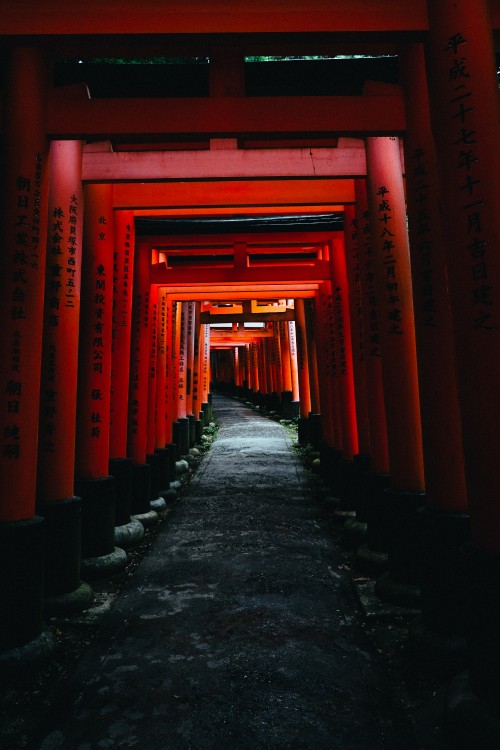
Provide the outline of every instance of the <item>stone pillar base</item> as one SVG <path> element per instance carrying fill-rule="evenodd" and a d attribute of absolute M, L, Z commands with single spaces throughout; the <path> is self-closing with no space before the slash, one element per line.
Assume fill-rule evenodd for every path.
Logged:
<path fill-rule="evenodd" d="M 57 595 L 46 596 L 44 600 L 44 614 L 51 616 L 67 616 L 81 612 L 91 606 L 94 600 L 94 594 L 93 590 L 89 584 L 82 582 L 77 588 L 70 592 Z"/>
<path fill-rule="evenodd" d="M 75 483 L 75 488 L 82 501 L 82 542 L 81 553 L 83 558 L 92 558 L 107 555 L 114 550 L 115 506 L 115 480 L 111 475 L 106 477 L 77 479 Z"/>
<path fill-rule="evenodd" d="M 70 594 L 80 587 L 80 573 L 82 518 L 82 498 L 74 496 L 64 500 L 44 503 L 38 507 L 38 511 L 45 520 L 44 592 L 45 598 Z"/>
<path fill-rule="evenodd" d="M 469 515 L 465 513 L 456 513 L 424 508 L 418 514 L 421 528 L 422 548 L 421 572 L 422 612 L 423 623 L 429 630 L 441 637 L 464 636 L 470 624 L 470 608 L 468 600 L 467 582 L 470 569 L 470 530 Z"/>
<path fill-rule="evenodd" d="M 121 526 L 126 524 L 130 521 L 131 511 L 131 471 L 132 461 L 128 458 L 114 458 L 109 460 L 109 474 L 115 478 L 115 526 Z"/>
<path fill-rule="evenodd" d="M 189 419 L 186 417 L 177 419 L 179 427 L 179 440 L 180 452 L 181 456 L 186 455 L 189 450 Z"/>
<path fill-rule="evenodd" d="M 155 453 L 158 457 L 158 477 L 159 495 L 161 496 L 164 490 L 169 488 L 170 482 L 175 479 L 175 454 L 176 448 L 174 444 L 167 444 L 164 448 L 156 449 Z"/>
<path fill-rule="evenodd" d="M 132 495 L 131 510 L 132 516 L 142 513 L 146 513 L 150 510 L 149 506 L 151 495 L 151 467 L 149 463 L 143 464 L 133 464 L 131 468 L 131 483 Z"/>
<path fill-rule="evenodd" d="M 208 402 L 205 402 L 201 404 L 201 409 L 203 416 L 203 426 L 208 426 L 211 418 L 211 411 L 210 406 Z"/>
<path fill-rule="evenodd" d="M 187 417 L 189 425 L 189 448 L 194 447 L 196 440 L 196 432 L 195 425 L 196 419 L 193 414 L 189 414 Z"/>
<path fill-rule="evenodd" d="M 480 748 L 486 750 L 497 750 L 500 746 L 500 717 L 498 709 L 498 703 L 493 703 L 487 700 L 481 700 L 474 692 L 471 687 L 469 672 L 464 672 L 454 677 L 451 682 L 448 690 L 446 711 L 443 724 L 448 747 L 454 750 L 470 750 L 470 748 Z"/>
<path fill-rule="evenodd" d="M 0 652 L 21 648 L 26 645 L 29 651 L 29 644 L 40 637 L 43 629 L 43 579 L 45 520 L 38 515 L 28 520 L 0 523 Z"/>
<path fill-rule="evenodd" d="M 122 571 L 125 567 L 127 563 L 127 554 L 122 548 L 114 547 L 113 551 L 109 554 L 91 558 L 91 557 L 82 559 L 81 568 L 83 575 L 90 580 L 94 580 L 108 577 Z"/>
<path fill-rule="evenodd" d="M 146 462 L 151 466 L 150 474 L 151 478 L 150 495 L 150 501 L 157 498 L 159 495 L 160 488 L 159 477 L 159 458 L 155 451 L 155 453 L 146 455 Z"/>
<path fill-rule="evenodd" d="M 158 513 L 154 510 L 150 510 L 144 513 L 138 514 L 133 516 L 132 519 L 140 522 L 144 528 L 147 528 L 155 525 L 158 521 Z"/>
<path fill-rule="evenodd" d="M 17 647 L 0 651 L 0 681 L 4 687 L 8 686 L 20 687 L 31 683 L 35 673 L 48 664 L 55 650 L 56 642 L 53 631 L 49 629 L 42 632 L 30 641 Z"/>
<path fill-rule="evenodd" d="M 144 537 L 144 527 L 137 519 L 131 519 L 128 524 L 115 527 L 114 534 L 114 540 L 116 546 L 126 550 L 136 547 Z"/>

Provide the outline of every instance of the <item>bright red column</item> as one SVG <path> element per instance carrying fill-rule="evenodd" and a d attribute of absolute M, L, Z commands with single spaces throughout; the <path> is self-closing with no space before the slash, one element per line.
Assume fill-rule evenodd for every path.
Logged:
<path fill-rule="evenodd" d="M 83 216 L 83 195 L 81 177 L 83 145 L 81 141 L 53 141 L 51 145 L 51 171 L 49 195 L 49 225 L 48 230 L 43 354 L 40 399 L 39 454 L 37 478 L 37 501 L 42 503 L 70 498 L 74 493 L 76 417 L 78 366 L 78 342 L 79 338 Z"/>
<path fill-rule="evenodd" d="M 83 225 L 83 195 L 81 178 L 83 142 L 79 141 L 53 141 L 51 145 L 49 194 L 44 335 L 40 392 L 40 413 L 37 479 L 37 508 L 46 521 L 45 594 L 48 606 L 52 595 L 63 601 L 65 596 L 79 589 L 79 599 L 86 588 L 80 581 L 81 549 L 81 498 L 74 495 L 77 393 Z M 89 605 L 93 598 L 92 592 L 88 589 L 80 605 L 81 610 Z"/>
<path fill-rule="evenodd" d="M 290 346 L 287 321 L 280 321 L 278 324 L 278 331 L 280 346 L 281 376 L 283 387 L 283 391 L 292 394 L 292 382 L 290 354 Z"/>
<path fill-rule="evenodd" d="M 448 275 L 456 352 L 458 396 L 462 426 L 464 458 L 474 556 L 467 560 L 473 569 L 468 573 L 471 599 L 467 602 L 471 618 L 468 628 L 469 677 L 472 690 L 486 702 L 481 708 L 494 720 L 499 702 L 498 675 L 500 660 L 498 633 L 500 618 L 500 510 L 498 499 L 500 472 L 498 449 L 500 434 L 500 399 L 498 393 L 500 366 L 499 332 L 500 328 L 500 255 L 499 176 L 500 164 L 500 117 L 495 55 L 489 6 L 487 0 L 444 0 L 440 4 L 428 3 L 429 29 L 428 66 L 431 97 L 431 116 L 437 151 L 443 213 L 449 241 Z M 460 728 L 461 706 L 459 702 L 455 716 Z"/>
<path fill-rule="evenodd" d="M 167 292 L 166 296 L 165 317 L 165 386 L 164 399 L 165 421 L 165 438 L 168 445 L 172 440 L 172 428 L 174 420 L 173 413 L 173 358 L 172 354 L 173 350 L 172 344 L 174 339 L 174 332 L 175 328 L 174 321 L 174 314 L 175 304 L 169 295 L 167 289 L 162 288 L 162 292 Z"/>
<path fill-rule="evenodd" d="M 432 117 L 441 181 L 445 188 L 441 194 L 450 249 L 448 271 L 456 347 L 458 394 L 462 424 L 464 454 L 473 540 L 480 549 L 498 554 L 500 550 L 500 515 L 497 498 L 500 481 L 500 462 L 494 457 L 500 428 L 500 400 L 495 392 L 500 369 L 500 348 L 498 342 L 500 323 L 500 263 L 497 249 L 500 237 L 500 219 L 498 211 L 500 152 L 500 118 L 494 53 L 487 2 L 444 1 L 437 7 L 429 7 Z"/>
<path fill-rule="evenodd" d="M 335 447 L 335 419 L 334 412 L 335 406 L 334 401 L 335 355 L 333 305 L 333 300 L 331 292 L 331 283 L 327 281 L 322 284 L 315 299 L 317 327 L 319 334 L 318 363 L 320 376 L 319 380 L 322 422 L 322 442 L 329 447 Z"/>
<path fill-rule="evenodd" d="M 181 302 L 178 309 L 179 313 L 178 321 L 179 327 L 178 369 L 178 419 L 185 419 L 187 413 L 186 409 L 187 375 L 187 356 L 188 334 L 188 318 L 189 302 Z"/>
<path fill-rule="evenodd" d="M 292 402 L 299 402 L 299 385 L 298 366 L 297 343 L 296 326 L 294 321 L 289 321 L 287 333 L 288 333 L 290 348 L 290 363 L 292 386 Z"/>
<path fill-rule="evenodd" d="M 366 351 L 365 332 L 363 328 L 362 298 L 360 281 L 361 263 L 357 229 L 354 205 L 346 205 L 344 209 L 344 240 L 346 267 L 348 287 L 349 313 L 351 329 L 352 359 L 359 449 L 360 455 L 370 456 L 370 436 L 368 414 L 368 398 L 366 368 Z"/>
<path fill-rule="evenodd" d="M 384 394 L 387 421 L 391 474 L 391 488 L 396 491 L 416 492 L 423 491 L 424 483 L 417 371 L 410 267 L 404 192 L 400 158 L 399 139 L 391 137 L 371 137 L 366 139 L 366 149 L 368 184 L 368 199 L 373 256 L 383 374 Z"/>
<path fill-rule="evenodd" d="M 159 286 L 157 290 L 158 300 L 157 331 L 157 357 L 156 380 L 155 419 L 155 449 L 160 449 L 164 448 L 167 442 L 166 425 L 167 414 L 166 403 L 167 381 L 167 297 L 166 288 Z"/>
<path fill-rule="evenodd" d="M 2 171 L 2 245 L 0 282 L 1 286 L 0 305 L 3 331 L 0 342 L 0 365 L 2 397 L 2 448 L 0 454 L 0 521 L 15 521 L 32 518 L 35 510 L 36 474 L 44 293 L 47 221 L 47 201 L 48 145 L 44 130 L 44 110 L 46 94 L 46 63 L 40 50 L 26 48 L 12 50 L 7 73 L 6 105 L 3 109 L 4 126 L 5 160 Z"/>
<path fill-rule="evenodd" d="M 135 236 L 133 212 L 128 210 L 115 211 L 114 285 L 111 386 L 110 459 L 124 459 L 127 455 L 127 433 L 128 411 L 123 405 L 128 404 L 130 363 L 132 304 L 134 269 L 134 256 Z"/>
<path fill-rule="evenodd" d="M 87 185 L 84 190 L 85 209 L 84 226 L 84 248 L 81 299 L 82 309 L 80 331 L 80 357 L 78 394 L 76 456 L 76 476 L 82 479 L 108 476 L 110 420 L 110 398 L 111 368 L 114 240 L 112 189 L 110 185 Z"/>
<path fill-rule="evenodd" d="M 193 386 L 192 382 L 193 378 L 194 353 L 195 343 L 195 302 L 190 300 L 187 304 L 187 331 L 186 354 L 186 414 L 193 416 Z"/>
<path fill-rule="evenodd" d="M 421 45 L 416 44 L 407 46 L 401 62 L 406 89 L 407 131 L 405 141 L 405 151 L 410 248 L 413 273 L 413 291 L 425 473 L 427 507 L 449 511 L 465 511 L 467 507 L 460 414 L 457 391 L 455 360 L 455 344 L 453 336 L 447 277 L 447 250 L 448 236 L 443 230 L 438 200 L 439 192 L 436 168 L 434 141 L 431 130 L 424 53 Z"/>
<path fill-rule="evenodd" d="M 377 302 L 377 295 L 375 287 L 374 258 L 368 215 L 366 184 L 365 179 L 356 179 L 355 184 L 356 206 L 356 231 L 359 250 L 361 300 L 363 328 L 366 332 L 365 341 L 365 355 L 370 441 L 370 468 L 375 475 L 382 476 L 387 475 L 390 470 L 387 428 L 380 343 L 380 318 Z"/>
<path fill-rule="evenodd" d="M 92 575 L 95 570 L 119 569 L 126 564 L 126 553 L 114 546 L 114 531 L 116 514 L 115 481 L 109 470 L 110 406 L 111 374 L 114 242 L 114 222 L 111 184 L 84 186 L 84 236 L 81 293 L 81 302 L 75 476 L 76 493 L 82 497 L 82 556 L 85 562 L 82 570 L 84 575 Z"/>
<path fill-rule="evenodd" d="M 135 249 L 131 348 L 127 448 L 127 454 L 134 464 L 143 466 L 146 462 L 147 438 L 148 390 L 149 350 L 149 311 L 150 283 L 149 279 L 151 248 L 149 244 L 144 242 L 138 242 Z"/>
<path fill-rule="evenodd" d="M 47 225 L 47 188 L 48 144 L 45 137 L 44 112 L 47 90 L 47 66 L 43 55 L 38 49 L 20 48 L 10 52 L 7 64 L 2 112 L 3 129 L 2 142 L 0 253 L 0 306 L 2 325 L 0 340 L 0 377 L 2 420 L 1 431 L 3 443 L 0 453 L 0 593 L 2 604 L 0 623 L 0 651 L 16 648 L 36 639 L 42 632 L 43 570 L 44 556 L 44 522 L 35 512 L 36 473 Z"/>
<path fill-rule="evenodd" d="M 147 456 L 153 456 L 156 445 L 156 408 L 157 388 L 158 346 L 158 285 L 151 285 L 149 299 L 149 358 L 148 381 L 148 402 L 147 425 L 147 435 L 146 452 Z"/>
<path fill-rule="evenodd" d="M 311 410 L 311 402 L 307 348 L 306 321 L 305 315 L 304 300 L 300 298 L 295 300 L 295 320 L 297 351 L 297 357 L 299 388 L 300 408 L 301 418 L 307 418 Z"/>
<path fill-rule="evenodd" d="M 305 319 L 307 342 L 307 354 L 309 374 L 311 405 L 311 412 L 319 415 L 321 408 L 319 394 L 319 380 L 317 356 L 317 332 L 315 324 L 313 300 L 308 299 L 303 300 L 305 315 Z"/>
<path fill-rule="evenodd" d="M 342 448 L 344 460 L 351 461 L 358 452 L 358 438 L 352 357 L 351 330 L 349 313 L 348 288 L 344 247 L 343 240 L 333 239 L 330 260 L 332 279 L 332 290 L 333 298 L 335 347 L 338 354 L 337 359 L 337 366 L 339 383 L 342 430 Z"/>

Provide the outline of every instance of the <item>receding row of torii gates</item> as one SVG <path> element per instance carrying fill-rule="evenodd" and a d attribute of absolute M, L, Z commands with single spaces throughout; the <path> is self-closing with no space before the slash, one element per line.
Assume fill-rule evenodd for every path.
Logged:
<path fill-rule="evenodd" d="M 369 548 L 389 553 L 389 572 L 379 586 L 386 597 L 420 584 L 425 631 L 442 640 L 468 632 L 470 679 L 477 696 L 498 699 L 500 600 L 500 402 L 497 385 L 500 370 L 500 314 L 499 111 L 495 64 L 485 4 L 461 2 L 451 31 L 446 14 L 432 9 L 430 108 L 421 45 L 410 46 L 402 57 L 407 125 L 404 140 L 406 196 L 398 137 L 372 136 L 365 138 L 366 178 L 355 178 L 355 199 L 343 208 L 343 231 L 332 231 L 301 291 L 281 288 L 274 268 L 275 298 L 289 300 L 284 315 L 241 344 L 212 341 L 199 296 L 171 291 L 162 252 L 137 235 L 133 211 L 114 208 L 112 184 L 82 184 L 82 140 L 47 141 L 43 116 L 43 74 L 36 48 L 13 50 L 3 127 L 5 158 L 1 211 L 0 388 L 2 394 L 0 470 L 0 663 L 8 669 L 25 653 L 49 650 L 51 638 L 43 625 L 43 607 L 87 607 L 93 592 L 81 579 L 122 567 L 134 528 L 149 521 L 151 505 L 174 477 L 175 460 L 187 451 L 209 414 L 210 347 L 215 375 L 251 392 L 273 397 L 285 411 L 299 402 L 301 437 L 320 442 L 324 476 L 345 504 L 367 522 Z M 227 290 L 226 300 L 258 299 L 257 289 Z"/>

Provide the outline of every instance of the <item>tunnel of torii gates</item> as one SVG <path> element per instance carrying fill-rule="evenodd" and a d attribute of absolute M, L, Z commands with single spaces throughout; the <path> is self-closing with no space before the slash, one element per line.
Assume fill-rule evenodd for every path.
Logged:
<path fill-rule="evenodd" d="M 499 124 L 494 35 L 500 27 L 500 3 L 484 0 L 359 2 L 337 2 L 331 10 L 317 0 L 225 5 L 104 3 L 90 0 L 74 13 L 45 0 L 2 6 L 1 312 L 0 591 L 0 663 L 7 670 L 19 657 L 51 650 L 51 634 L 44 626 L 44 612 L 84 609 L 92 599 L 91 578 L 121 569 L 131 537 L 156 513 L 151 505 L 175 477 L 176 466 L 210 418 L 210 381 L 299 420 L 299 439 L 319 447 L 323 478 L 368 527 L 368 548 L 389 554 L 389 572 L 380 583 L 381 596 L 420 586 L 424 628 L 442 638 L 469 633 L 470 681 L 477 696 L 499 696 L 500 646 L 500 299 Z M 73 56 L 166 54 L 209 56 L 209 89 L 206 97 L 94 98 L 84 82 L 52 86 L 48 74 L 52 60 Z M 398 82 L 366 77 L 362 92 L 346 95 L 246 95 L 244 54 L 282 55 L 398 55 Z"/>

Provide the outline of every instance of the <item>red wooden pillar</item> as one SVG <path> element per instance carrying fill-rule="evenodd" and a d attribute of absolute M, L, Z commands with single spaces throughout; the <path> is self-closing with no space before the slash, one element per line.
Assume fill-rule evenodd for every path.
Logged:
<path fill-rule="evenodd" d="M 156 420 L 157 414 L 157 381 L 158 359 L 158 327 L 159 323 L 158 286 L 153 283 L 150 287 L 149 302 L 149 336 L 148 401 L 147 420 L 146 461 L 150 466 L 151 485 L 150 490 L 150 500 L 155 504 L 154 509 L 159 510 L 162 502 L 159 496 L 159 455 L 155 452 L 157 428 Z M 152 262 L 156 262 L 155 252 L 153 249 Z"/>
<path fill-rule="evenodd" d="M 338 368 L 340 392 L 342 428 L 342 442 L 343 460 L 351 462 L 358 451 L 358 438 L 352 357 L 351 330 L 349 311 L 347 274 L 346 269 L 344 244 L 343 240 L 334 239 L 332 244 L 330 260 L 332 279 L 333 307 L 335 324 L 334 328 L 336 349 L 338 353 Z"/>
<path fill-rule="evenodd" d="M 201 361 L 200 366 L 201 388 L 201 405 L 204 416 L 204 424 L 208 425 L 212 416 L 210 398 L 210 324 L 203 324 L 202 328 L 203 330 L 203 345 L 200 353 Z"/>
<path fill-rule="evenodd" d="M 83 220 L 83 195 L 81 177 L 83 145 L 81 141 L 53 141 L 51 145 L 47 248 L 44 336 L 40 395 L 40 412 L 37 487 L 37 505 L 46 522 L 45 591 L 49 605 L 84 609 L 94 596 L 88 586 L 80 583 L 81 535 L 81 499 L 74 496 L 77 386 Z"/>
<path fill-rule="evenodd" d="M 426 493 L 426 511 L 422 516 L 425 527 L 425 567 L 422 580 L 423 614 L 425 623 L 432 628 L 454 632 L 464 630 L 464 563 L 462 551 L 470 536 L 459 405 L 457 391 L 454 343 L 448 288 L 447 268 L 448 236 L 444 229 L 439 208 L 439 192 L 434 141 L 431 130 L 423 45 L 407 45 L 400 59 L 406 96 L 407 128 L 405 143 L 405 153 L 410 246 L 413 274 L 413 289 Z"/>
<path fill-rule="evenodd" d="M 474 600 L 469 606 L 473 616 L 470 645 L 470 681 L 476 694 L 499 705 L 498 677 L 500 654 L 498 631 L 500 620 L 500 511 L 498 501 L 500 482 L 500 463 L 497 450 L 500 434 L 500 400 L 497 386 L 500 373 L 500 257 L 498 251 L 500 220 L 498 210 L 500 155 L 500 116 L 492 28 L 488 1 L 445 0 L 438 4 L 429 3 L 429 81 L 431 96 L 431 114 L 442 188 L 440 193 L 450 248 L 448 274 L 456 350 L 458 396 L 462 425 L 464 458 L 473 546 L 478 553 L 474 573 Z"/>
<path fill-rule="evenodd" d="M 316 328 L 318 332 L 319 343 L 318 352 L 318 369 L 320 374 L 319 383 L 322 420 L 322 443 L 327 447 L 330 454 L 335 450 L 335 426 L 334 415 L 333 382 L 335 371 L 335 357 L 333 303 L 331 291 L 331 283 L 327 281 L 322 283 L 315 298 L 316 314 Z M 322 464 L 326 463 L 322 455 Z"/>
<path fill-rule="evenodd" d="M 108 474 L 109 456 L 113 285 L 114 222 L 111 184 L 87 185 L 84 189 L 85 212 L 84 217 L 84 240 L 81 289 L 81 302 L 75 475 L 77 492 L 82 498 L 82 552 L 87 576 L 104 569 L 115 570 L 124 566 L 127 558 L 124 551 L 114 547 L 115 506 L 115 479 Z"/>
<path fill-rule="evenodd" d="M 356 229 L 359 251 L 361 300 L 363 329 L 366 333 L 365 338 L 365 355 L 370 443 L 370 466 L 373 482 L 373 489 L 387 484 L 390 469 L 382 368 L 379 328 L 380 324 L 375 285 L 374 259 L 368 214 L 366 183 L 364 179 L 356 179 L 355 184 L 356 205 L 355 209 Z"/>
<path fill-rule="evenodd" d="M 147 523 L 150 518 L 151 476 L 151 466 L 146 462 L 147 448 L 148 388 L 149 380 L 150 332 L 149 318 L 151 245 L 146 242 L 137 242 L 135 249 L 132 312 L 131 345 L 128 411 L 127 453 L 132 462 L 131 480 L 132 484 L 132 514 Z"/>
<path fill-rule="evenodd" d="M 202 361 L 203 337 L 204 330 L 203 326 L 200 322 L 201 310 L 201 303 L 196 301 L 194 315 L 194 345 L 193 352 L 192 399 L 192 409 L 197 425 L 196 430 L 201 431 L 202 389 L 200 367 Z"/>
<path fill-rule="evenodd" d="M 355 209 L 355 205 L 346 205 L 344 209 L 344 240 L 349 306 L 349 313 L 351 332 L 352 358 L 359 450 L 359 455 L 365 459 L 365 466 L 369 464 L 370 446 L 370 438 L 368 414 L 368 399 L 366 371 L 366 350 L 365 333 L 363 329 L 362 300 L 360 280 L 361 270 L 361 264 Z"/>
<path fill-rule="evenodd" d="M 181 456 L 187 454 L 189 450 L 189 421 L 187 418 L 186 403 L 187 381 L 187 355 L 188 333 L 188 311 L 189 303 L 185 301 L 178 303 L 177 314 L 177 328 L 176 337 L 178 360 L 177 403 L 177 412 L 178 436 Z"/>
<path fill-rule="evenodd" d="M 306 320 L 304 302 L 302 298 L 295 299 L 295 321 L 297 352 L 297 366 L 299 386 L 300 409 L 299 428 L 298 438 L 300 442 L 309 442 L 308 418 L 311 411 L 311 401 L 310 384 L 307 343 Z"/>
<path fill-rule="evenodd" d="M 298 416 L 300 407 L 298 368 L 297 351 L 297 338 L 295 321 L 288 321 L 287 332 L 289 341 L 290 351 L 290 363 L 292 387 L 292 404 L 297 405 L 295 416 Z"/>
<path fill-rule="evenodd" d="M 193 409 L 193 375 L 194 359 L 195 337 L 195 302 L 190 300 L 187 304 L 187 320 L 186 363 L 186 413 L 189 423 L 189 446 L 193 448 L 195 441 L 195 424 L 196 418 Z"/>
<path fill-rule="evenodd" d="M 43 54 L 35 48 L 15 48 L 8 59 L 3 116 L 3 158 L 1 175 L 1 203 L 0 306 L 2 326 L 0 341 L 0 373 L 2 400 L 2 448 L 0 452 L 0 594 L 3 615 L 0 619 L 0 651 L 22 646 L 37 638 L 42 638 L 42 611 L 44 526 L 42 518 L 35 515 L 37 444 L 40 384 L 46 243 L 48 145 L 44 129 L 44 111 L 47 88 L 47 67 Z"/>
<path fill-rule="evenodd" d="M 392 585 L 394 576 L 401 582 L 416 583 L 418 576 L 417 544 L 416 539 L 417 519 L 416 510 L 424 503 L 424 482 L 417 370 L 409 250 L 406 223 L 406 212 L 400 156 L 399 139 L 390 137 L 370 137 L 366 142 L 368 185 L 368 199 L 380 339 L 391 473 L 391 488 L 386 493 L 379 509 L 381 534 L 386 536 L 386 543 L 390 556 L 391 578 L 387 585 Z"/>
<path fill-rule="evenodd" d="M 279 342 L 281 373 L 282 393 L 281 395 L 283 416 L 288 419 L 292 417 L 292 400 L 293 396 L 292 391 L 291 365 L 290 356 L 290 347 L 287 321 L 279 321 L 277 324 L 277 335 L 279 338 Z"/>
<path fill-rule="evenodd" d="M 115 232 L 113 278 L 114 289 L 113 294 L 111 383 L 110 418 L 110 450 L 109 473 L 115 478 L 115 492 L 116 496 L 115 517 L 116 526 L 124 526 L 130 523 L 131 507 L 131 459 L 127 457 L 128 410 L 123 406 L 128 403 L 129 391 L 132 303 L 135 233 L 133 210 L 121 210 L 115 212 Z"/>

